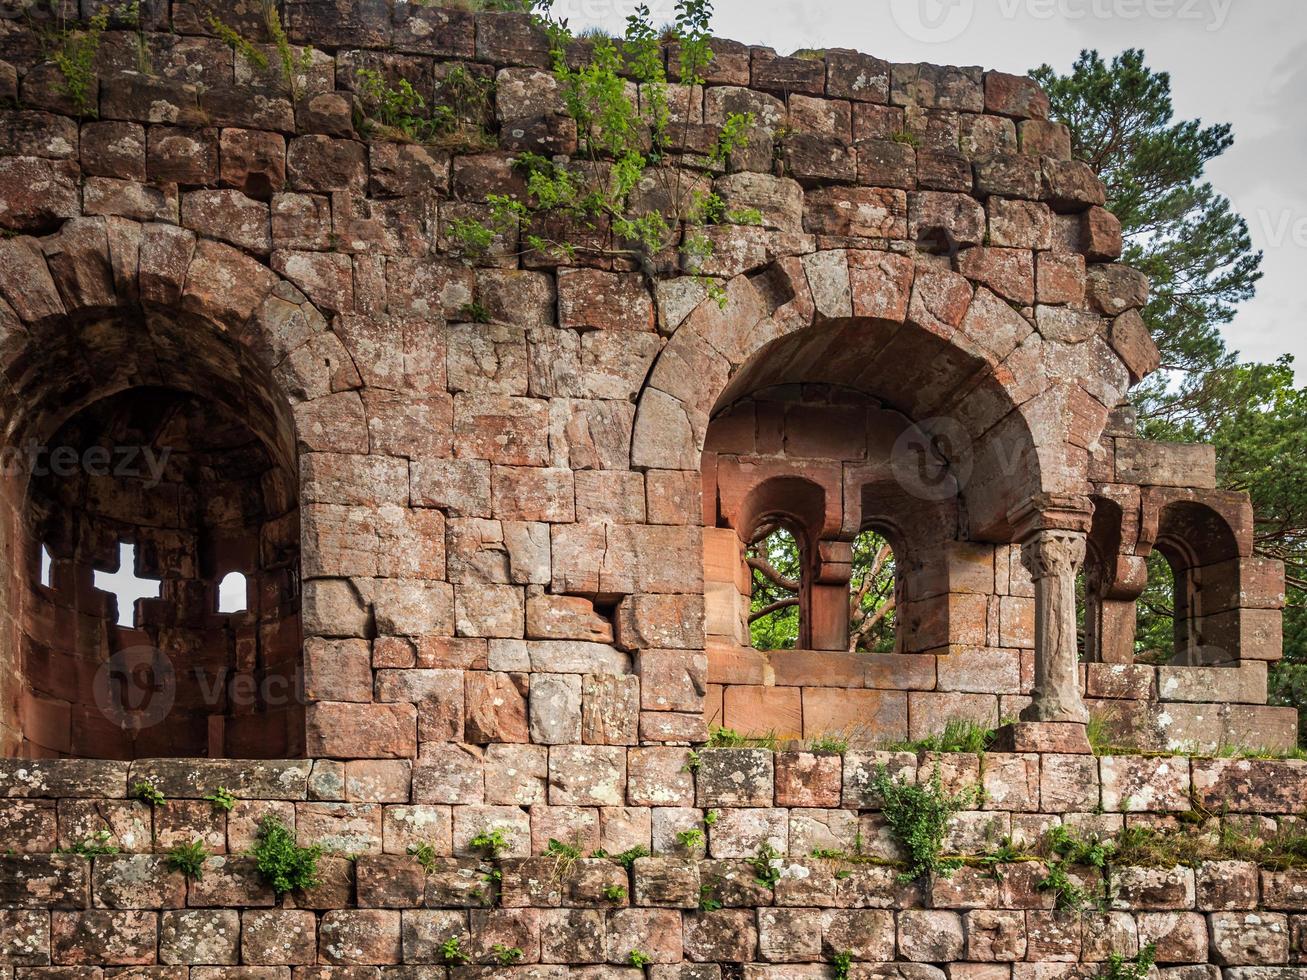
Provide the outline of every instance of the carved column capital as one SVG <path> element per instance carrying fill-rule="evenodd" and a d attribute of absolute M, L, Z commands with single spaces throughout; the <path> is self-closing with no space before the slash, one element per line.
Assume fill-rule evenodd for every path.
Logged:
<path fill-rule="evenodd" d="M 1082 532 L 1061 530 L 1044 530 L 1038 532 L 1022 544 L 1022 562 L 1036 582 L 1043 579 L 1065 577 L 1074 579 L 1084 564 L 1087 545 L 1086 535 Z"/>

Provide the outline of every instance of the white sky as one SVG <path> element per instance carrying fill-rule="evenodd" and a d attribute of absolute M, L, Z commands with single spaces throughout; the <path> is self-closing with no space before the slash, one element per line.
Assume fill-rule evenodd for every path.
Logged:
<path fill-rule="evenodd" d="M 715 34 L 747 43 L 769 45 L 785 55 L 799 48 L 851 47 L 889 60 L 974 65 L 1021 74 L 1044 61 L 1065 72 L 1083 47 L 1097 48 L 1106 60 L 1128 47 L 1144 48 L 1150 68 L 1171 72 L 1176 117 L 1234 124 L 1235 146 L 1209 168 L 1208 177 L 1247 219 L 1255 247 L 1266 252 L 1257 297 L 1244 306 L 1226 332 L 1229 343 L 1247 359 L 1271 360 L 1286 352 L 1296 355 L 1299 383 L 1307 382 L 1307 181 L 1301 175 L 1307 156 L 1307 0 L 716 0 Z M 635 4 L 624 0 L 556 0 L 555 13 L 569 18 L 574 29 L 597 24 L 617 34 Z M 656 22 L 671 21 L 674 0 L 648 0 Z"/>

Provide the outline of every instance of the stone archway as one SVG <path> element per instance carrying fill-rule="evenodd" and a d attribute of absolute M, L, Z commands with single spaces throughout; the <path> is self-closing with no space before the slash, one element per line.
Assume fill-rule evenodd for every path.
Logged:
<path fill-rule="evenodd" d="M 359 385 L 348 356 L 322 316 L 302 294 L 246 254 L 174 226 L 82 217 L 43 239 L 17 238 L 0 244 L 7 275 L 0 284 L 5 335 L 0 361 L 7 396 L 2 410 L 6 467 L 2 491 L 4 548 L 13 559 L 3 581 L 5 687 L 0 705 L 2 754 L 129 758 L 145 755 L 287 756 L 304 753 L 298 453 L 330 443 L 330 427 L 313 424 L 332 394 Z M 218 612 L 217 581 L 233 571 L 249 577 L 244 610 Z M 158 595 L 117 610 L 101 577 L 115 572 L 141 596 Z M 135 556 L 135 568 L 114 569 L 121 555 Z"/>

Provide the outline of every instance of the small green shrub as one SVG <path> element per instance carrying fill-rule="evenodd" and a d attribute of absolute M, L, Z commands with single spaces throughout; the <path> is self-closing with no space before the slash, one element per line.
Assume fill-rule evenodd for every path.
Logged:
<path fill-rule="evenodd" d="M 133 784 L 131 795 L 135 798 L 147 803 L 153 807 L 162 807 L 167 805 L 167 798 L 151 781 L 141 780 Z"/>
<path fill-rule="evenodd" d="M 467 963 L 469 958 L 467 954 L 462 948 L 461 936 L 453 935 L 440 944 L 440 954 L 443 962 L 456 965 Z"/>
<path fill-rule="evenodd" d="M 894 142 L 910 146 L 915 149 L 921 147 L 921 140 L 915 133 L 905 130 L 893 132 L 890 138 Z"/>
<path fill-rule="evenodd" d="M 101 830 L 96 832 L 89 837 L 75 843 L 60 852 L 87 857 L 112 856 L 120 853 L 120 848 L 111 842 L 113 834 L 108 830 Z"/>
<path fill-rule="evenodd" d="M 677 842 L 684 848 L 688 850 L 694 850 L 704 846 L 706 839 L 703 830 L 696 828 L 693 828 L 677 832 L 676 837 Z"/>
<path fill-rule="evenodd" d="M 831 963 L 834 968 L 834 974 L 835 980 L 848 980 L 853 960 L 853 956 L 851 952 L 846 951 L 835 954 L 832 958 Z"/>
<path fill-rule="evenodd" d="M 615 903 L 620 903 L 625 901 L 629 892 L 625 886 L 611 884 L 604 887 L 603 892 L 603 896 L 607 901 Z"/>
<path fill-rule="evenodd" d="M 631 870 L 635 861 L 640 858 L 650 856 L 649 849 L 641 845 L 637 845 L 611 857 L 627 870 Z"/>
<path fill-rule="evenodd" d="M 1156 958 L 1156 944 L 1149 944 L 1141 950 L 1135 958 L 1127 959 L 1119 953 L 1112 953 L 1099 976 L 1101 980 L 1148 980 Z"/>
<path fill-rule="evenodd" d="M 468 322 L 482 323 L 483 324 L 491 322 L 491 315 L 488 309 L 484 306 L 475 302 L 470 302 L 465 304 L 460 308 L 459 315 Z"/>
<path fill-rule="evenodd" d="M 708 912 L 720 910 L 723 906 L 723 903 L 715 897 L 715 888 L 713 884 L 704 883 L 700 886 L 698 907 L 699 911 Z"/>
<path fill-rule="evenodd" d="M 321 846 L 299 847 L 293 834 L 277 817 L 269 815 L 261 821 L 253 854 L 259 875 L 280 895 L 296 890 L 308 890 L 319 884 L 318 863 L 322 851 Z"/>
<path fill-rule="evenodd" d="M 197 839 L 188 844 L 184 843 L 175 846 L 167 853 L 167 865 L 170 870 L 177 871 L 189 880 L 200 880 L 203 875 L 203 868 L 209 854 L 202 840 Z"/>
<path fill-rule="evenodd" d="M 652 958 L 639 950 L 630 950 L 629 959 L 632 966 L 642 968 L 652 962 Z"/>
<path fill-rule="evenodd" d="M 297 76 L 301 72 L 307 72 L 313 65 L 313 48 L 305 47 L 297 57 L 281 22 L 276 2 L 264 0 L 265 24 L 277 53 L 283 81 L 293 106 L 297 103 L 300 95 L 300 88 Z"/>
<path fill-rule="evenodd" d="M 712 827 L 716 825 L 720 817 L 720 811 L 716 809 L 711 809 L 706 812 L 704 819 L 704 823 L 709 827 Z"/>
<path fill-rule="evenodd" d="M 978 754 L 986 752 L 992 744 L 996 733 L 993 729 L 965 719 L 952 719 L 947 722 L 943 731 L 913 741 L 892 743 L 885 746 L 886 750 L 901 751 L 949 753 L 969 753 Z"/>
<path fill-rule="evenodd" d="M 211 803 L 215 809 L 224 812 L 231 812 L 238 801 L 237 797 L 226 787 L 218 787 L 212 795 L 202 798 Z"/>
<path fill-rule="evenodd" d="M 496 944 L 492 947 L 491 954 L 498 965 L 507 967 L 518 963 L 524 956 L 524 952 L 521 948 L 515 947 L 508 947 L 502 944 Z"/>
<path fill-rule="evenodd" d="M 407 849 L 407 854 L 414 857 L 423 869 L 425 874 L 429 875 L 433 873 L 437 864 L 439 855 L 436 848 L 428 842 L 421 842 L 410 845 Z"/>
<path fill-rule="evenodd" d="M 82 117 L 94 117 L 98 115 L 98 82 L 95 64 L 102 37 L 109 23 L 109 9 L 102 6 L 87 22 L 84 28 L 77 30 L 62 30 L 57 37 L 57 46 L 50 55 L 62 79 L 60 90 L 72 101 L 75 114 Z"/>
<path fill-rule="evenodd" d="M 496 859 L 509 848 L 510 844 L 503 829 L 496 827 L 483 830 L 473 837 L 469 842 L 469 846 L 473 849 L 481 852 L 490 859 Z"/>
<path fill-rule="evenodd" d="M 979 799 L 979 792 L 974 788 L 955 794 L 944 793 L 939 766 L 935 767 L 930 782 L 924 786 L 907 780 L 900 776 L 891 777 L 884 766 L 879 766 L 872 777 L 872 786 L 882 801 L 882 809 L 892 834 L 908 856 L 908 870 L 902 877 L 906 880 L 913 880 L 934 874 L 946 877 L 962 865 L 960 860 L 945 859 L 941 856 L 948 823 L 953 815 L 976 804 Z"/>
<path fill-rule="evenodd" d="M 247 60 L 261 70 L 266 70 L 269 66 L 269 61 L 266 54 L 254 44 L 233 28 L 225 23 L 215 15 L 209 13 L 207 20 L 209 27 L 218 38 L 229 46 L 234 52 Z"/>
<path fill-rule="evenodd" d="M 783 855 L 769 843 L 764 843 L 759 849 L 754 858 L 750 859 L 750 863 L 754 869 L 756 881 L 765 888 L 774 889 L 782 877 Z"/>

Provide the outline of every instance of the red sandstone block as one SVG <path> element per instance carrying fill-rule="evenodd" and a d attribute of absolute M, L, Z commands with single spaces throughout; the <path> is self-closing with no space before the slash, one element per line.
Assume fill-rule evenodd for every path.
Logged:
<path fill-rule="evenodd" d="M 729 685 L 723 691 L 723 715 L 721 726 L 743 734 L 762 735 L 773 732 L 783 737 L 796 737 L 802 733 L 803 715 L 801 690 L 793 687 L 773 687 Z"/>
<path fill-rule="evenodd" d="M 775 762 L 776 805 L 783 807 L 836 807 L 840 806 L 842 783 L 842 757 L 837 754 L 818 754 L 803 752 L 778 752 Z"/>
<path fill-rule="evenodd" d="M 51 913 L 50 946 L 52 962 L 58 965 L 75 965 L 94 964 L 118 966 L 151 964 L 155 962 L 158 939 L 157 913 L 152 911 L 123 911 L 89 910 L 76 912 L 55 911 Z"/>
<path fill-rule="evenodd" d="M 401 962 L 401 913 L 397 911 L 369 910 L 336 910 L 327 912 L 321 920 L 319 936 L 319 957 L 327 963 L 341 965 L 395 964 Z"/>
<path fill-rule="evenodd" d="M 821 687 L 804 687 L 802 691 L 803 721 L 802 736 L 807 739 L 828 735 L 845 737 L 858 742 L 869 742 L 887 739 L 901 740 L 907 737 L 909 714 L 907 694 L 895 691 L 851 690 Z"/>
<path fill-rule="evenodd" d="M 309 705 L 306 710 L 308 755 L 335 758 L 413 758 L 417 753 L 417 712 L 412 704 L 353 704 L 338 702 L 320 702 Z"/>
<path fill-rule="evenodd" d="M 557 282 L 558 296 L 558 321 L 560 326 L 582 330 L 605 329 L 636 330 L 654 330 L 653 304 L 641 275 L 626 273 L 612 273 L 589 269 L 564 269 L 559 271 Z"/>
<path fill-rule="evenodd" d="M 313 965 L 316 960 L 316 918 L 312 912 L 306 910 L 279 909 L 275 910 L 247 910 L 241 914 L 241 959 L 243 963 L 256 966 L 291 965 Z"/>

